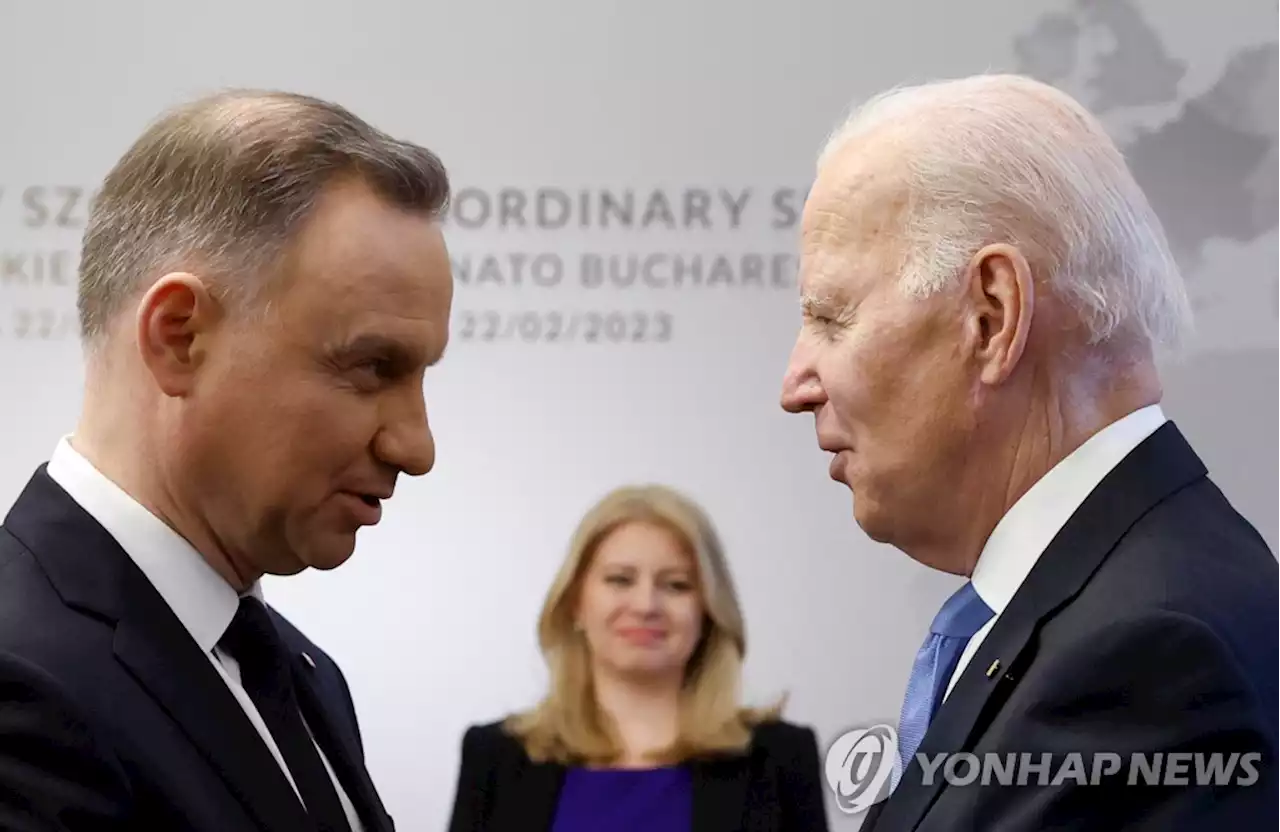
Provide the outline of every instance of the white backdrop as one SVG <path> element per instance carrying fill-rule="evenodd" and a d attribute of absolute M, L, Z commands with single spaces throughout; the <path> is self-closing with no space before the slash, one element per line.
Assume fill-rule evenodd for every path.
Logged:
<path fill-rule="evenodd" d="M 0 11 L 3 124 L 0 159 L 0 503 L 5 508 L 77 416 L 81 380 L 74 325 L 74 271 L 87 198 L 114 159 L 161 107 L 223 85 L 282 87 L 337 99 L 388 131 L 416 139 L 442 154 L 459 193 L 448 231 L 460 283 L 451 354 L 426 385 L 440 461 L 430 477 L 403 483 L 381 526 L 363 533 L 355 558 L 339 571 L 268 582 L 267 595 L 341 662 L 354 688 L 371 769 L 401 829 L 442 829 L 451 803 L 462 730 L 534 701 L 544 678 L 532 631 L 543 594 L 581 512 L 605 490 L 625 481 L 667 481 L 702 499 L 724 532 L 748 617 L 748 692 L 757 699 L 791 691 L 790 718 L 816 726 L 825 744 L 847 728 L 895 717 L 912 657 L 929 618 L 955 583 L 868 541 L 853 523 L 847 491 L 829 480 L 808 419 L 782 414 L 776 398 L 798 315 L 792 286 L 797 216 L 820 142 L 850 104 L 889 85 L 994 69 L 1020 69 L 1060 83 L 1098 109 L 1126 147 L 1173 235 L 1200 311 L 1200 332 L 1187 357 L 1169 368 L 1167 409 L 1201 451 L 1221 486 L 1275 547 L 1277 537 L 1276 142 L 1276 9 L 1270 4 L 1232 0 L 1209 4 L 1139 2 L 795 3 L 660 2 L 247 2 L 184 4 L 126 0 L 113 4 L 9 3 Z M 610 286 L 588 285 L 607 269 L 618 258 Z"/>

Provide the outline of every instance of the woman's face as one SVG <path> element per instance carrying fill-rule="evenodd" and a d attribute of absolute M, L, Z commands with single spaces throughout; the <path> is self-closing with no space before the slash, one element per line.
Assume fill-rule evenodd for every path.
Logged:
<path fill-rule="evenodd" d="M 664 677 L 680 679 L 701 635 L 704 612 L 696 564 L 678 536 L 664 527 L 644 522 L 629 522 L 614 529 L 600 542 L 582 579 L 576 621 L 584 633 L 597 667 L 620 676 L 649 679 Z"/>

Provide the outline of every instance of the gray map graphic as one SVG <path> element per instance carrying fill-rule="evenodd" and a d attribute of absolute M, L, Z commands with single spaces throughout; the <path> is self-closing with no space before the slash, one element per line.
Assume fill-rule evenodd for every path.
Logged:
<path fill-rule="evenodd" d="M 1278 51 L 1274 23 L 1267 33 L 1271 41 L 1236 49 L 1215 78 L 1195 83 L 1187 78 L 1196 61 L 1171 53 L 1135 0 L 1070 0 L 1039 20 L 1013 42 L 1017 70 L 1063 88 L 1080 98 L 1113 130 L 1135 175 L 1164 223 L 1199 319 L 1211 313 L 1216 331 L 1206 347 L 1191 350 L 1165 372 L 1165 409 L 1206 459 L 1212 476 L 1276 551 L 1280 536 L 1277 514 L 1277 358 L 1275 314 L 1258 315 L 1258 303 L 1276 309 L 1278 285 L 1276 266 L 1277 189 Z M 1244 253 L 1227 260 L 1209 251 L 1219 242 L 1232 243 Z M 1146 6 L 1154 16 L 1159 5 Z"/>
<path fill-rule="evenodd" d="M 1177 114 L 1165 122 L 1143 126 L 1122 145 L 1133 171 L 1165 225 L 1175 255 L 1198 301 L 1213 302 L 1194 286 L 1208 242 L 1217 238 L 1250 244 L 1277 226 L 1277 73 L 1280 68 L 1276 41 L 1235 53 L 1210 89 L 1183 101 L 1180 89 L 1189 62 L 1171 55 L 1132 0 L 1075 0 L 1068 11 L 1046 15 L 1014 42 L 1018 71 L 1069 88 L 1102 118 L 1137 108 L 1177 104 Z M 1080 72 L 1084 49 L 1091 46 L 1102 50 L 1083 79 L 1083 89 L 1063 83 Z"/>

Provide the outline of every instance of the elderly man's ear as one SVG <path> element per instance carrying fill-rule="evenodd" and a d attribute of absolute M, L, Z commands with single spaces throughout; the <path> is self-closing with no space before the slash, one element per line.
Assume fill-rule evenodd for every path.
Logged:
<path fill-rule="evenodd" d="M 161 390 L 167 395 L 176 397 L 186 395 L 194 383 L 194 377 L 206 354 L 209 340 L 222 316 L 221 306 L 201 278 L 189 273 L 170 273 L 159 279 L 146 293 L 139 304 L 136 322 L 136 335 L 140 356 Z"/>
<path fill-rule="evenodd" d="M 1027 260 L 1016 247 L 1005 244 L 994 244 L 983 248 L 972 259 L 965 276 L 967 317 L 965 331 L 967 348 L 981 368 L 981 378 L 984 383 L 993 385 L 1001 383 L 1012 374 L 1025 349 L 1031 326 L 1035 300 L 1031 269 Z"/>

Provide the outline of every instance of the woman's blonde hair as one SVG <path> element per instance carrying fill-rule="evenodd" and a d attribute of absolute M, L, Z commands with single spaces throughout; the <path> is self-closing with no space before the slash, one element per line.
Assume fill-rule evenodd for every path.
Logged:
<path fill-rule="evenodd" d="M 745 651 L 744 621 L 719 536 L 705 512 L 691 499 L 664 485 L 626 486 L 610 492 L 585 515 L 573 536 L 568 555 L 550 589 L 538 623 L 539 642 L 550 672 L 549 692 L 534 709 L 507 718 L 506 729 L 521 740 L 532 760 L 605 766 L 618 760 L 624 752 L 607 716 L 602 713 L 595 698 L 588 644 L 574 628 L 575 607 L 582 578 L 600 542 L 619 526 L 637 521 L 667 528 L 682 541 L 695 563 L 704 610 L 703 633 L 689 660 L 681 700 L 677 740 L 654 759 L 655 763 L 676 763 L 698 756 L 743 751 L 749 743 L 753 725 L 779 717 L 783 702 L 761 709 L 740 706 L 740 680 Z"/>

